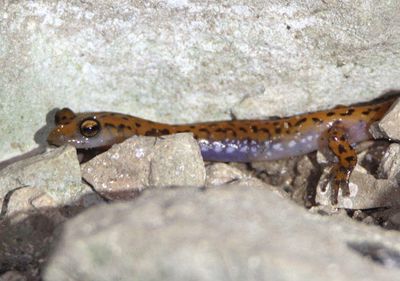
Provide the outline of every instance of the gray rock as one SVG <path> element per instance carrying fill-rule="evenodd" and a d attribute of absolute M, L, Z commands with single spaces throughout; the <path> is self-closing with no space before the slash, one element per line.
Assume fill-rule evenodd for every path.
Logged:
<path fill-rule="evenodd" d="M 46 153 L 23 160 L 10 165 L 0 171 L 0 200 L 3 200 L 8 192 L 23 187 L 31 187 L 36 188 L 50 196 L 55 204 L 60 205 L 65 205 L 72 204 L 88 191 L 81 183 L 81 176 L 79 163 L 77 157 L 75 148 L 71 146 L 66 146 L 49 151 Z"/>
<path fill-rule="evenodd" d="M 161 189 L 149 189 L 133 202 L 94 207 L 65 224 L 61 238 L 45 271 L 44 280 L 88 280 L 237 280 L 277 280 L 282 281 L 345 280 L 363 281 L 382 280 L 397 280 L 400 261 L 400 238 L 397 233 L 385 232 L 378 228 L 355 223 L 347 218 L 315 216 L 262 188 L 231 186 L 201 191 L 191 188 Z"/>
<path fill-rule="evenodd" d="M 148 137 L 133 137 L 120 144 L 114 146 L 108 151 L 99 155 L 90 161 L 82 165 L 82 175 L 85 180 L 91 184 L 98 193 L 109 199 L 127 199 L 136 197 L 138 192 L 150 186 L 180 186 L 184 185 L 195 186 L 203 186 L 205 181 L 205 170 L 204 165 L 197 142 L 193 138 L 192 134 L 177 134 L 160 138 Z"/>
<path fill-rule="evenodd" d="M 178 134 L 157 138 L 154 147 L 154 153 L 150 165 L 149 185 L 158 187 L 165 186 L 203 186 L 205 182 L 205 176 L 206 176 L 204 164 L 197 141 L 194 139 L 192 134 L 182 133 L 183 134 Z"/>
<path fill-rule="evenodd" d="M 0 7 L 0 101 L 0 161 L 28 151 L 37 146 L 32 136 L 44 124 L 45 114 L 55 107 L 70 107 L 76 111 L 107 110 L 129 113 L 157 121 L 174 122 L 190 122 L 230 118 L 230 110 L 234 107 L 238 118 L 291 114 L 371 99 L 389 88 L 397 88 L 400 74 L 400 56 L 396 48 L 400 35 L 397 31 L 399 2 L 395 1 L 376 1 L 371 9 L 369 1 L 250 1 L 235 3 L 231 1 L 165 1 L 148 3 L 136 0 L 120 1 L 117 5 L 111 0 L 87 1 L 42 1 L 9 1 Z M 44 141 L 46 134 L 42 132 L 38 141 Z"/>
<path fill-rule="evenodd" d="M 388 148 L 385 153 L 382 159 L 378 168 L 378 174 L 380 178 L 386 178 L 399 181 L 400 180 L 399 175 L 400 177 L 400 144 L 394 143 L 392 143 Z"/>
<path fill-rule="evenodd" d="M 375 138 L 386 138 L 399 141 L 400 139 L 400 126 L 398 125 L 400 118 L 400 100 L 396 101 L 391 108 L 385 115 L 382 119 L 371 126 L 370 131 Z"/>
<path fill-rule="evenodd" d="M 280 187 L 273 186 L 266 183 L 260 179 L 253 176 L 248 172 L 243 171 L 233 166 L 232 163 L 229 165 L 225 163 L 214 163 L 207 166 L 206 171 L 206 177 L 205 188 L 223 188 L 231 185 L 235 186 L 239 185 L 243 187 L 256 188 L 263 188 L 271 191 L 277 194 L 281 197 L 288 197 L 288 194 Z"/>
<path fill-rule="evenodd" d="M 251 177 L 240 170 L 225 163 L 211 163 L 206 168 L 206 176 L 205 187 L 213 187 L 222 185 L 233 182 L 236 182 L 243 179 L 249 178 Z"/>
<path fill-rule="evenodd" d="M 24 281 L 28 280 L 27 278 L 20 273 L 16 271 L 9 271 L 0 276 L 0 281 Z"/>

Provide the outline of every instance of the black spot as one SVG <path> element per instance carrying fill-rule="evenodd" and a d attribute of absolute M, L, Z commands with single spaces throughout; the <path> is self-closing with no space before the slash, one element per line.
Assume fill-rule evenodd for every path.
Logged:
<path fill-rule="evenodd" d="M 294 126 L 298 126 L 305 122 L 306 122 L 307 118 L 303 118 L 299 120 L 298 120 L 295 124 Z"/>
<path fill-rule="evenodd" d="M 362 112 L 363 115 L 369 115 L 371 113 L 372 109 L 370 108 L 368 109 L 367 110 Z"/>
<path fill-rule="evenodd" d="M 115 114 L 117 113 L 111 113 L 108 115 L 113 116 L 117 115 Z"/>
<path fill-rule="evenodd" d="M 118 124 L 118 132 L 122 132 L 126 127 L 124 124 L 120 124 L 119 126 Z"/>
<path fill-rule="evenodd" d="M 137 122 L 136 121 L 135 125 L 137 128 L 141 127 L 141 124 Z"/>
<path fill-rule="evenodd" d="M 125 116 L 122 116 L 121 118 L 126 121 L 129 121 L 129 118 Z"/>
<path fill-rule="evenodd" d="M 338 152 L 341 154 L 347 152 L 346 148 L 341 144 L 339 144 L 338 147 Z"/>
<path fill-rule="evenodd" d="M 348 162 L 353 162 L 357 159 L 353 156 L 349 156 L 344 159 Z"/>
<path fill-rule="evenodd" d="M 378 112 L 381 108 L 378 106 L 374 108 L 373 111 Z"/>
<path fill-rule="evenodd" d="M 346 141 L 347 140 L 346 135 L 342 134 L 339 139 L 342 141 Z"/>
<path fill-rule="evenodd" d="M 105 122 L 104 127 L 109 128 L 117 129 L 115 128 L 117 128 L 114 124 L 110 123 L 106 123 Z"/>
<path fill-rule="evenodd" d="M 208 134 L 211 132 L 207 129 L 205 128 L 200 128 L 199 131 L 204 132 Z"/>
<path fill-rule="evenodd" d="M 258 127 L 253 125 L 250 127 L 253 132 L 256 133 L 258 132 Z"/>
<path fill-rule="evenodd" d="M 239 130 L 245 133 L 247 133 L 247 132 L 246 128 L 242 127 L 239 127 Z"/>
<path fill-rule="evenodd" d="M 131 126 L 127 126 L 128 131 L 129 130 L 132 130 L 132 127 Z"/>
<path fill-rule="evenodd" d="M 314 123 L 318 123 L 319 124 L 323 122 L 321 119 L 314 117 L 312 119 Z"/>
<path fill-rule="evenodd" d="M 326 113 L 326 116 L 330 117 L 331 116 L 335 115 L 335 112 L 331 111 L 330 111 Z"/>
<path fill-rule="evenodd" d="M 226 133 L 227 131 L 227 129 L 219 128 L 215 130 L 215 132 Z"/>
<path fill-rule="evenodd" d="M 282 131 L 282 129 L 280 128 L 275 128 L 275 132 L 276 134 L 280 134 Z"/>
<path fill-rule="evenodd" d="M 160 130 L 160 133 L 164 135 L 170 134 L 170 131 L 168 129 L 164 128 L 165 129 Z"/>
<path fill-rule="evenodd" d="M 193 129 L 197 126 L 194 125 L 190 125 L 190 128 Z"/>
<path fill-rule="evenodd" d="M 146 131 L 144 135 L 147 136 L 157 136 L 158 134 L 158 130 L 153 128 L 153 129 Z"/>
<path fill-rule="evenodd" d="M 351 108 L 349 109 L 345 112 L 340 114 L 341 116 L 345 116 L 352 115 L 353 114 L 355 110 Z"/>
<path fill-rule="evenodd" d="M 269 130 L 266 128 L 260 128 L 259 130 L 262 132 L 266 133 L 268 136 L 269 138 L 270 136 L 271 135 Z"/>

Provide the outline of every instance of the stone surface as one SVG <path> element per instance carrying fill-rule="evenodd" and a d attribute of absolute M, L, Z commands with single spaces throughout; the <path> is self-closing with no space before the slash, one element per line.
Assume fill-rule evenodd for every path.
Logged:
<path fill-rule="evenodd" d="M 205 169 L 198 145 L 190 133 L 167 136 L 161 138 L 147 137 L 133 137 L 120 144 L 114 146 L 108 151 L 96 157 L 90 161 L 82 165 L 82 175 L 85 180 L 90 183 L 99 194 L 109 199 L 127 199 L 136 197 L 138 192 L 150 186 L 155 186 L 159 187 L 168 186 L 180 186 L 184 185 L 195 186 L 200 186 L 204 185 L 205 179 Z"/>
<path fill-rule="evenodd" d="M 394 143 L 392 143 L 388 148 L 385 153 L 382 159 L 378 168 L 378 174 L 380 178 L 388 178 L 393 179 L 399 182 L 400 178 L 400 144 Z"/>
<path fill-rule="evenodd" d="M 81 183 L 81 176 L 79 162 L 78 162 L 75 148 L 70 146 L 66 146 L 49 151 L 46 153 L 23 160 L 10 165 L 0 171 L 0 200 L 3 200 L 7 193 L 18 188 L 25 187 L 31 187 L 36 188 L 50 196 L 54 201 L 58 205 L 72 204 L 82 196 L 87 190 Z"/>
<path fill-rule="evenodd" d="M 371 128 L 370 130 L 372 134 L 375 138 L 383 138 L 390 139 L 398 141 L 400 140 L 400 126 L 398 125 L 400 118 L 400 100 L 396 101 L 391 108 L 380 121 L 376 122 Z"/>
<path fill-rule="evenodd" d="M 188 122 L 223 119 L 229 119 L 231 108 L 238 118 L 276 115 L 287 115 L 370 99 L 391 88 L 397 88 L 400 74 L 400 57 L 397 46 L 400 36 L 399 27 L 399 3 L 395 1 L 380 1 L 372 4 L 368 1 L 252 1 L 237 4 L 230 1 L 149 1 L 128 0 L 116 3 L 112 0 L 86 1 L 3 1 L 0 7 L 0 107 L 0 161 L 28 151 L 35 147 L 34 134 L 44 125 L 46 114 L 55 107 L 70 107 L 76 111 L 107 110 L 129 113 L 157 121 L 174 122 Z M 41 130 L 37 135 L 36 142 L 44 143 L 47 130 Z"/>
<path fill-rule="evenodd" d="M 149 185 L 159 187 L 166 186 L 204 186 L 206 174 L 203 159 L 201 155 L 197 141 L 194 139 L 192 134 L 183 133 L 185 134 L 179 134 L 161 137 L 156 139 L 154 147 L 154 153 L 151 160 L 150 166 Z"/>
<path fill-rule="evenodd" d="M 18 272 L 16 271 L 8 271 L 0 276 L 0 281 L 27 281 L 28 279 L 24 276 Z"/>
<path fill-rule="evenodd" d="M 243 179 L 250 178 L 250 175 L 246 175 L 245 173 L 240 170 L 225 163 L 213 163 L 206 166 L 206 176 L 205 187 L 213 187 L 222 185 L 233 182 L 236 182 Z"/>
<path fill-rule="evenodd" d="M 306 281 L 321 280 L 321 275 L 327 280 L 371 280 L 397 280 L 400 261 L 400 238 L 398 233 L 386 232 L 378 228 L 360 224 L 343 217 L 325 217 L 310 214 L 303 208 L 298 207 L 262 188 L 231 186 L 198 191 L 192 188 L 158 189 L 146 190 L 135 202 L 115 204 L 93 208 L 75 218 L 66 224 L 52 258 L 45 271 L 44 280 L 97 280 L 275 280 Z"/>

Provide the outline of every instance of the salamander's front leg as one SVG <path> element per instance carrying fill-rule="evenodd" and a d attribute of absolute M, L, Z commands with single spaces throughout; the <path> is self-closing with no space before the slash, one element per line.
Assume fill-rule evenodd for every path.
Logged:
<path fill-rule="evenodd" d="M 343 195 L 347 196 L 350 195 L 349 186 L 349 179 L 352 172 L 357 162 L 357 157 L 356 153 L 354 149 L 351 145 L 349 141 L 348 134 L 346 129 L 341 122 L 337 122 L 327 131 L 327 138 L 328 146 L 331 152 L 337 157 L 338 161 L 332 168 L 331 173 L 332 177 L 331 186 L 331 198 L 332 204 L 337 204 L 338 200 L 338 193 L 339 189 L 342 189 Z"/>

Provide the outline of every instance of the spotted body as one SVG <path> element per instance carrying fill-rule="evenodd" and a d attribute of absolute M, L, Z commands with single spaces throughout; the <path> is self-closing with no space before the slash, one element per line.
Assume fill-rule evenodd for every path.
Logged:
<path fill-rule="evenodd" d="M 348 183 L 350 175 L 356 164 L 357 158 L 353 146 L 357 143 L 371 138 L 369 131 L 370 124 L 381 119 L 396 99 L 397 95 L 367 103 L 350 106 L 342 106 L 327 110 L 268 120 L 237 120 L 175 125 L 154 122 L 136 117 L 117 113 L 107 112 L 74 113 L 69 109 L 65 108 L 56 113 L 56 128 L 49 134 L 48 143 L 56 145 L 71 144 L 80 149 L 105 149 L 134 135 L 157 136 L 186 132 L 191 132 L 198 141 L 204 160 L 227 162 L 244 162 L 273 160 L 306 154 L 319 149 L 323 150 L 327 148 L 338 158 L 332 169 L 333 179 L 333 197 L 336 198 L 340 187 L 348 194 Z"/>

